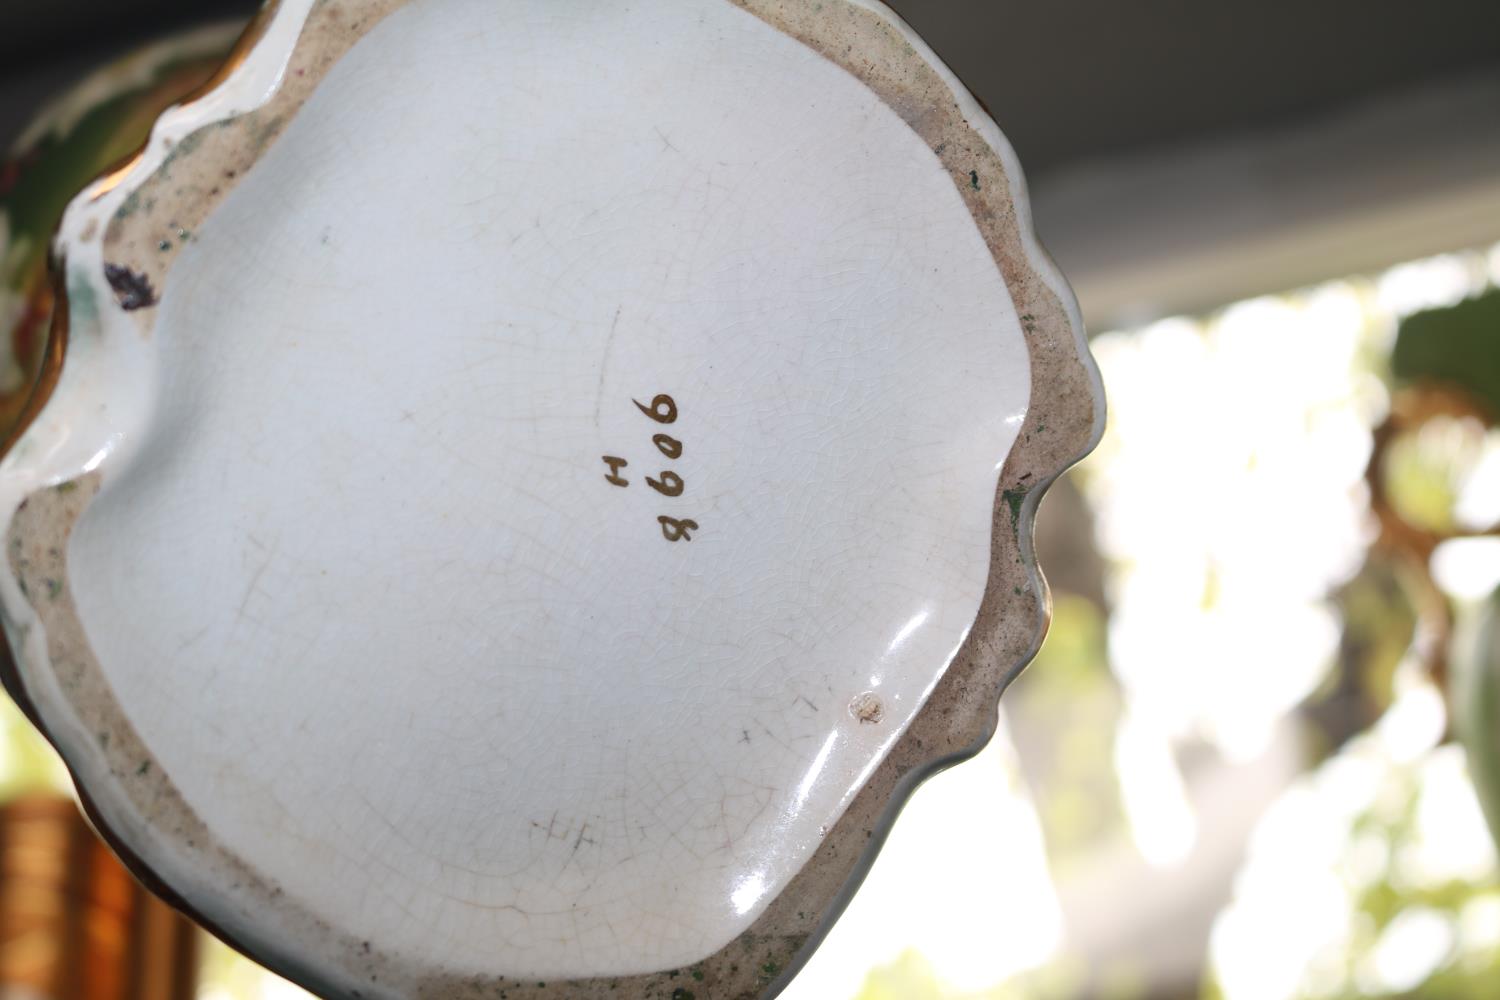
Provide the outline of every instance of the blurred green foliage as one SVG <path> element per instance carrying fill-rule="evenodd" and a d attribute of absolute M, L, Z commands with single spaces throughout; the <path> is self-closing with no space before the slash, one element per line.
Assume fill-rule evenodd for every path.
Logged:
<path fill-rule="evenodd" d="M 1028 748 L 1021 765 L 1040 819 L 1054 872 L 1064 872 L 1121 827 L 1123 813 L 1113 762 L 1115 731 L 1122 704 L 1107 658 L 1107 622 L 1103 610 L 1091 600 L 1061 591 L 1054 594 L 1053 624 L 1034 662 L 1006 695 L 1008 717 L 1017 743 Z"/>
<path fill-rule="evenodd" d="M 1391 359 L 1391 372 L 1398 382 L 1436 381 L 1461 388 L 1495 415 L 1500 415 L 1500 289 L 1493 289 L 1484 294 L 1470 298 L 1450 307 L 1425 311 L 1409 316 L 1401 323 Z"/>

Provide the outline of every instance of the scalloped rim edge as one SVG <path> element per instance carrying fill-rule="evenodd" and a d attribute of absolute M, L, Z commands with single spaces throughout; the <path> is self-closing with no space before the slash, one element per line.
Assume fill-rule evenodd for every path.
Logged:
<path fill-rule="evenodd" d="M 925 779 L 978 753 L 995 733 L 1000 695 L 1040 648 L 1050 616 L 1050 599 L 1033 547 L 1033 523 L 1038 504 L 1052 482 L 1093 449 L 1104 433 L 1104 394 L 1075 298 L 1034 232 L 1024 177 L 1015 152 L 983 106 L 904 21 L 879 0 L 826 0 L 815 8 L 803 0 L 719 0 L 736 6 L 822 54 L 855 76 L 923 135 L 971 132 L 981 148 L 933 148 L 962 190 L 1022 316 L 1032 364 L 1032 403 L 997 485 L 990 575 L 975 623 L 926 703 L 797 875 L 742 936 L 692 967 L 642 976 L 535 983 L 503 979 L 412 975 L 344 940 L 342 946 L 360 968 L 315 969 L 284 946 L 298 936 L 289 919 L 281 946 L 262 930 L 221 926 L 155 873 L 80 782 L 68 741 L 47 725 L 17 663 L 0 663 L 0 677 L 31 720 L 62 753 L 95 826 L 141 881 L 232 945 L 268 967 L 327 996 L 477 997 L 501 988 L 514 1000 L 631 995 L 671 997 L 679 987 L 718 997 L 773 997 L 789 984 L 853 898 L 907 799 Z M 288 118 L 335 60 L 403 0 L 352 0 L 364 17 L 340 24 L 341 6 L 328 0 L 272 0 L 252 22 L 223 71 L 193 99 L 164 112 L 139 156 L 88 187 L 69 208 L 62 233 L 79 232 L 84 217 L 105 220 L 102 238 L 58 239 L 54 268 L 61 275 L 78 266 L 103 267 L 104 253 L 119 251 L 118 210 L 125 196 L 157 175 L 179 140 L 213 122 L 235 125 L 295 89 Z M 21 587 L 24 574 L 14 557 L 19 507 L 11 509 L 8 535 L 12 573 L 0 574 L 0 602 L 7 638 L 30 669 L 54 670 L 41 622 Z M 4 446 L 3 469 L 45 408 L 67 359 L 70 301 L 60 294 L 46 369 L 21 426 Z M 104 450 L 78 461 L 78 476 L 35 482 L 20 504 L 92 478 Z M 884 42 L 884 57 L 853 67 L 828 50 L 827 42 L 858 35 L 863 58 Z M 71 501 L 53 504 L 60 539 L 94 491 L 84 489 Z M 287 69 L 311 46 L 313 71 L 303 87 L 286 88 Z M 225 81 L 237 77 L 261 96 L 247 107 L 235 106 Z M 1005 182 L 999 199 L 980 190 L 996 173 Z M 153 806 L 187 809 L 157 788 Z M 999 167 L 979 174 L 986 149 Z M 283 45 L 285 58 L 252 56 Z M 341 935 L 327 926 L 318 928 L 336 944 Z M 121 312 L 110 325 L 135 325 Z M 952 109 L 937 102 L 939 84 Z"/>

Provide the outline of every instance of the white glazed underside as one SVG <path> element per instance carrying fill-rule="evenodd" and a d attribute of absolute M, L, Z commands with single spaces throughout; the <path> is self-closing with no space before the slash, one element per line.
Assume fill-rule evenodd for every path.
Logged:
<path fill-rule="evenodd" d="M 698 962 L 742 933 L 799 868 L 922 703 L 973 623 L 988 574 L 997 476 L 1029 403 L 1027 348 L 1006 287 L 949 173 L 911 129 L 856 78 L 727 1 L 418 0 L 381 23 L 338 63 L 266 154 L 183 248 L 166 281 L 145 355 L 146 423 L 119 429 L 132 444 L 101 464 L 105 487 L 78 524 L 68 554 L 78 614 L 121 706 L 164 771 L 225 847 L 331 925 L 396 957 L 460 972 L 576 977 L 649 972 Z M 233 890 L 211 886 L 204 914 L 232 922 Z M 662 426 L 636 408 L 666 392 L 680 417 Z M 683 477 L 682 497 L 664 498 L 645 482 L 667 469 Z M 658 517 L 697 521 L 691 541 L 668 542 Z M 603 456 L 625 457 L 628 489 L 609 484 Z M 158 855 L 151 864 L 188 885 L 206 880 Z M 858 720 L 850 705 L 872 692 L 880 720 Z M 652 442 L 662 432 L 683 443 L 672 462 Z"/>

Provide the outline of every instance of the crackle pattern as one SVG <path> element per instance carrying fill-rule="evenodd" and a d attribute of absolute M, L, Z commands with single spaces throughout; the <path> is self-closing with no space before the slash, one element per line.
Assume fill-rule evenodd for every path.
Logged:
<path fill-rule="evenodd" d="M 9 562 L 46 632 L 48 657 L 59 682 L 111 761 L 111 774 L 149 826 L 199 856 L 201 867 L 231 871 L 277 918 L 335 958 L 337 969 L 302 969 L 252 944 L 236 926 L 217 928 L 264 963 L 330 995 L 362 996 L 348 982 L 368 983 L 367 994 L 442 998 L 638 997 L 736 1000 L 772 995 L 806 957 L 869 864 L 893 813 L 922 777 L 976 750 L 992 732 L 999 693 L 1039 645 L 1047 614 L 1045 590 L 1030 549 L 1031 518 L 1045 485 L 1092 446 L 1100 423 L 1097 387 L 1059 284 L 1035 249 L 1014 201 L 1013 161 L 993 146 L 944 77 L 888 13 L 851 0 L 726 0 L 812 49 L 857 78 L 903 119 L 943 164 L 972 215 L 1014 300 L 1031 354 L 1032 404 L 996 488 L 990 576 L 973 630 L 913 723 L 823 839 L 814 856 L 732 945 L 687 967 L 645 976 L 551 982 L 451 976 L 404 968 L 287 902 L 282 891 L 215 842 L 119 711 L 74 609 L 64 553 L 73 524 L 100 486 L 97 474 L 31 495 L 11 524 Z M 279 89 L 263 107 L 183 139 L 155 175 L 134 191 L 102 235 L 104 258 L 119 277 L 110 282 L 147 337 L 178 251 L 276 139 L 336 61 L 402 0 L 320 0 L 307 21 Z M 192 887 L 163 885 L 136 859 L 134 869 L 191 910 Z M 112 830 L 112 839 L 127 854 L 141 830 Z M 56 342 L 67 337 L 65 315 Z"/>

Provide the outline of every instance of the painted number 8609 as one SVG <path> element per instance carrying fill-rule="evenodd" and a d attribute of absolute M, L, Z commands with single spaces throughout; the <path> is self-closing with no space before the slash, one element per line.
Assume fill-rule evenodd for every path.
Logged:
<path fill-rule="evenodd" d="M 670 395 L 661 394 L 654 397 L 649 405 L 636 400 L 631 400 L 641 413 L 659 425 L 668 426 L 675 424 L 680 416 L 677 404 Z M 662 515 L 657 519 L 664 538 L 669 542 L 691 542 L 700 525 L 695 521 Z M 674 499 L 683 496 L 687 484 L 678 473 L 667 468 L 654 477 L 646 477 L 647 486 L 663 496 Z M 616 488 L 629 488 L 630 482 L 622 473 L 629 465 L 628 460 L 622 457 L 606 455 L 601 459 L 609 469 L 604 479 Z M 676 461 L 682 457 L 684 449 L 683 442 L 667 433 L 655 433 L 652 438 L 653 446 L 669 461 Z"/>

